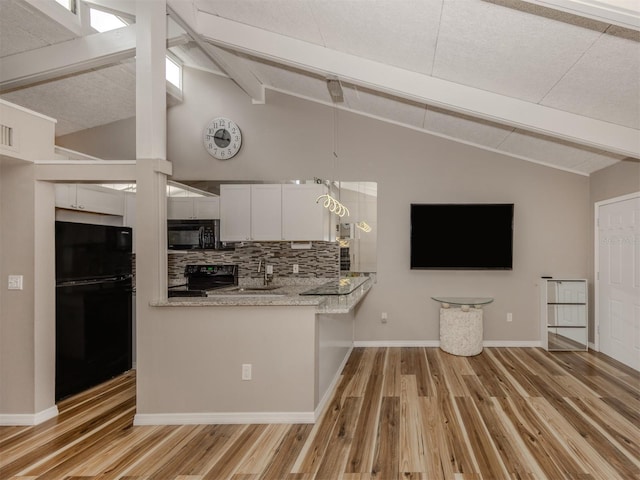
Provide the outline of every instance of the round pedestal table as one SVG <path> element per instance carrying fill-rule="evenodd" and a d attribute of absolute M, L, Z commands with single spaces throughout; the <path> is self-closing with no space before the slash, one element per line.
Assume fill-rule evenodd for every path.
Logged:
<path fill-rule="evenodd" d="M 440 348 L 447 353 L 462 356 L 473 356 L 482 352 L 483 334 L 483 313 L 482 306 L 492 302 L 494 298 L 480 297 L 449 297 L 439 296 L 430 298 L 441 303 L 440 314 Z"/>

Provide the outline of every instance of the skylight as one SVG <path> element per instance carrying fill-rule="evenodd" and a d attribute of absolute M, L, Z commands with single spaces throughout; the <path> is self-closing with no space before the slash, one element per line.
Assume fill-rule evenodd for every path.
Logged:
<path fill-rule="evenodd" d="M 61 5 L 68 10 L 75 13 L 75 0 L 55 0 L 57 3 Z"/>
<path fill-rule="evenodd" d="M 124 21 L 115 15 L 99 10 L 91 8 L 90 11 L 90 26 L 99 32 L 104 32 L 124 27 L 128 25 Z"/>
<path fill-rule="evenodd" d="M 166 80 L 168 81 L 176 87 L 181 90 L 181 68 L 179 64 L 171 59 L 168 55 L 166 58 Z"/>

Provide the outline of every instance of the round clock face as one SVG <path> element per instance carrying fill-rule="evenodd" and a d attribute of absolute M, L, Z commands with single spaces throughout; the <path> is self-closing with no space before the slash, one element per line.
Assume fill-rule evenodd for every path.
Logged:
<path fill-rule="evenodd" d="M 232 121 L 223 117 L 213 118 L 204 131 L 204 146 L 211 155 L 218 159 L 229 159 L 236 155 L 241 146 L 242 140 L 241 132 L 238 126 Z"/>

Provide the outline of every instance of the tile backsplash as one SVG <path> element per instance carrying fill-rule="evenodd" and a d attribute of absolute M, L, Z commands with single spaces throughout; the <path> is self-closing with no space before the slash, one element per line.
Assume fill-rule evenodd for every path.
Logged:
<path fill-rule="evenodd" d="M 340 275 L 339 264 L 339 245 L 335 242 L 313 241 L 310 249 L 293 249 L 291 242 L 244 242 L 236 246 L 235 250 L 206 250 L 202 251 L 176 252 L 169 251 L 168 260 L 168 273 L 170 285 L 184 281 L 184 269 L 186 264 L 237 264 L 241 280 L 263 278 L 264 273 L 258 271 L 258 264 L 262 259 L 262 269 L 265 265 L 273 265 L 274 279 L 283 278 L 301 279 L 324 278 L 336 278 Z M 293 267 L 297 263 L 300 273 L 293 274 Z"/>

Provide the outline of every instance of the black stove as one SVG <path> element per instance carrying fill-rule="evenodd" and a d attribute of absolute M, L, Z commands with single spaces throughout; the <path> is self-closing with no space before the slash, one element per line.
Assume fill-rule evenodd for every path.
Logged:
<path fill-rule="evenodd" d="M 204 265 L 186 265 L 184 274 L 188 283 L 168 288 L 168 297 L 206 297 L 209 290 L 213 290 L 235 285 L 238 285 L 238 265 Z"/>

